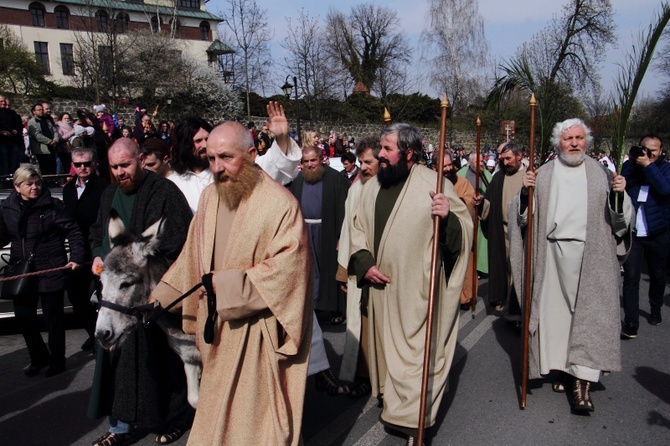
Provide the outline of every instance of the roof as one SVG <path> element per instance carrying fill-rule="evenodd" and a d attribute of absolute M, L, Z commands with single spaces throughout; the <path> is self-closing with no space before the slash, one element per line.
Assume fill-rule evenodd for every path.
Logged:
<path fill-rule="evenodd" d="M 127 12 L 154 12 L 158 11 L 159 15 L 172 16 L 174 12 L 173 8 L 137 2 L 130 2 L 119 0 L 58 0 L 58 3 L 66 5 L 76 5 L 93 8 L 121 10 Z M 196 9 L 187 9 L 177 8 L 177 17 L 201 19 L 221 22 L 223 19 L 209 12 Z"/>
<path fill-rule="evenodd" d="M 213 41 L 206 51 L 207 53 L 220 54 L 228 54 L 235 53 L 235 51 L 231 48 L 217 39 Z"/>

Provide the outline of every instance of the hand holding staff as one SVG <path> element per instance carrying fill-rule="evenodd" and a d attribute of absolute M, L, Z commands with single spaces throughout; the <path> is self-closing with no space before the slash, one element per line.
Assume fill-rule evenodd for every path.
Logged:
<path fill-rule="evenodd" d="M 434 214 L 433 221 L 433 239 L 431 257 L 430 281 L 425 340 L 419 416 L 418 425 L 418 433 L 417 442 L 420 446 L 424 443 L 425 425 L 427 398 L 430 364 L 430 355 L 432 339 L 432 332 L 434 321 L 434 304 L 437 298 L 439 279 L 439 233 L 440 217 Z M 444 165 L 444 149 L 446 137 L 446 128 L 448 108 L 449 106 L 446 94 L 444 94 L 441 104 L 441 123 L 440 128 L 437 183 L 435 193 L 440 194 L 443 188 L 443 177 L 442 173 Z"/>
<path fill-rule="evenodd" d="M 524 297 L 523 320 L 522 329 L 523 333 L 522 374 L 522 385 L 520 401 L 520 405 L 521 409 L 525 409 L 528 380 L 529 339 L 529 325 L 532 294 L 532 283 L 531 279 L 532 265 L 533 241 L 533 212 L 534 184 L 532 180 L 532 185 L 528 184 L 528 196 L 526 236 Z M 535 117 L 536 100 L 533 92 L 529 103 L 530 107 L 529 164 L 528 169 L 533 175 L 534 180 L 534 171 Z"/>

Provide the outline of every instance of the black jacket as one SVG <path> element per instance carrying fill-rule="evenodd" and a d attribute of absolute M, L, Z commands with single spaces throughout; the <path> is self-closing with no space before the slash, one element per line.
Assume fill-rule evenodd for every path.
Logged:
<path fill-rule="evenodd" d="M 93 171 L 80 198 L 77 195 L 77 177 L 74 178 L 65 185 L 63 191 L 63 201 L 66 209 L 70 216 L 74 218 L 84 237 L 87 256 L 87 260 L 91 260 L 90 253 L 90 247 L 88 243 L 89 231 L 90 227 L 94 224 L 97 218 L 102 192 L 111 184 L 105 179 L 100 177 Z"/>
<path fill-rule="evenodd" d="M 11 192 L 8 198 L 0 204 L 2 215 L 0 219 L 0 247 L 11 241 L 11 263 L 27 258 L 31 253 L 36 243 L 39 239 L 34 258 L 34 270 L 39 271 L 63 266 L 68 263 L 65 247 L 65 239 L 69 240 L 70 252 L 70 261 L 81 264 L 85 261 L 84 239 L 75 221 L 67 212 L 64 205 L 59 199 L 51 197 L 49 190 L 45 188 L 32 206 L 22 217 L 22 210 L 25 205 L 16 191 Z M 54 272 L 37 276 L 39 292 L 53 292 L 60 291 L 66 288 L 70 272 L 65 270 Z M 26 234 L 22 239 L 21 234 Z"/>

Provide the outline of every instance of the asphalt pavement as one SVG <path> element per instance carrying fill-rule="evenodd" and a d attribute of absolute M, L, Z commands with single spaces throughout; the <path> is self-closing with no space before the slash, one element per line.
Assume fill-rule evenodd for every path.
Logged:
<path fill-rule="evenodd" d="M 531 380 L 526 410 L 520 410 L 518 400 L 520 388 L 521 337 L 507 321 L 493 314 L 479 297 L 476 317 L 465 311 L 461 312 L 459 340 L 450 375 L 449 390 L 442 403 L 438 424 L 427 432 L 427 445 L 564 445 L 571 444 L 603 445 L 648 445 L 670 444 L 670 359 L 668 355 L 670 335 L 670 296 L 666 295 L 663 315 L 666 320 L 659 326 L 648 326 L 647 277 L 643 276 L 641 295 L 641 320 L 638 339 L 622 341 L 623 371 L 607 375 L 592 391 L 595 413 L 584 416 L 571 414 L 566 395 L 552 392 L 549 380 Z M 67 331 L 67 371 L 49 379 L 43 373 L 31 379 L 23 375 L 22 369 L 29 361 L 22 337 L 0 326 L 0 445 L 50 445 L 88 445 L 107 430 L 106 420 L 91 420 L 85 417 L 94 365 L 93 355 L 79 349 L 86 337 L 84 330 L 73 328 Z M 405 440 L 384 429 L 378 420 L 380 409 L 375 398 L 352 399 L 347 397 L 331 397 L 315 390 L 313 378 L 308 378 L 303 428 L 305 446 L 350 445 L 403 445 Z M 325 321 L 322 326 L 332 368 L 337 372 L 343 348 L 345 327 L 329 325 Z M 134 443 L 140 445 L 155 445 L 153 434 Z M 486 281 L 482 281 L 479 295 L 486 295 Z M 174 445 L 186 445 L 186 435 Z"/>

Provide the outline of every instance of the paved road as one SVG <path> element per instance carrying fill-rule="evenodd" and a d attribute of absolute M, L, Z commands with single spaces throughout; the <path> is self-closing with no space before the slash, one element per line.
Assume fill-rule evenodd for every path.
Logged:
<path fill-rule="evenodd" d="M 670 337 L 670 298 L 666 296 L 663 325 L 656 327 L 649 326 L 644 319 L 648 311 L 648 303 L 641 299 L 642 318 L 638 339 L 622 342 L 623 371 L 606 376 L 593 392 L 596 412 L 589 416 L 571 415 L 566 395 L 551 392 L 549 381 L 530 381 L 531 392 L 527 399 L 527 409 L 518 409 L 520 338 L 502 319 L 490 314 L 480 298 L 476 318 L 472 319 L 469 312 L 462 312 L 459 341 L 450 378 L 450 390 L 443 402 L 438 426 L 429 431 L 429 445 L 529 445 L 610 444 L 615 445 L 670 444 L 670 365 L 668 341 Z M 53 378 L 23 376 L 21 369 L 29 360 L 21 336 L 10 334 L 0 335 L 0 445 L 87 445 L 107 430 L 104 420 L 88 420 L 85 415 L 94 363 L 92 355 L 80 351 L 79 346 L 86 337 L 81 329 L 68 330 L 68 371 Z M 354 400 L 344 397 L 331 397 L 315 391 L 313 379 L 308 379 L 303 436 L 306 446 L 347 445 L 403 445 L 405 440 L 385 431 L 378 421 L 380 410 L 375 399 Z M 333 368 L 339 370 L 339 356 L 343 349 L 344 327 L 324 324 L 323 328 Z M 151 435 L 135 443 L 139 445 L 155 445 Z M 486 294 L 486 283 L 482 282 L 480 294 Z M 642 296 L 646 295 L 647 282 L 644 280 Z M 186 445 L 185 437 L 175 444 Z"/>

